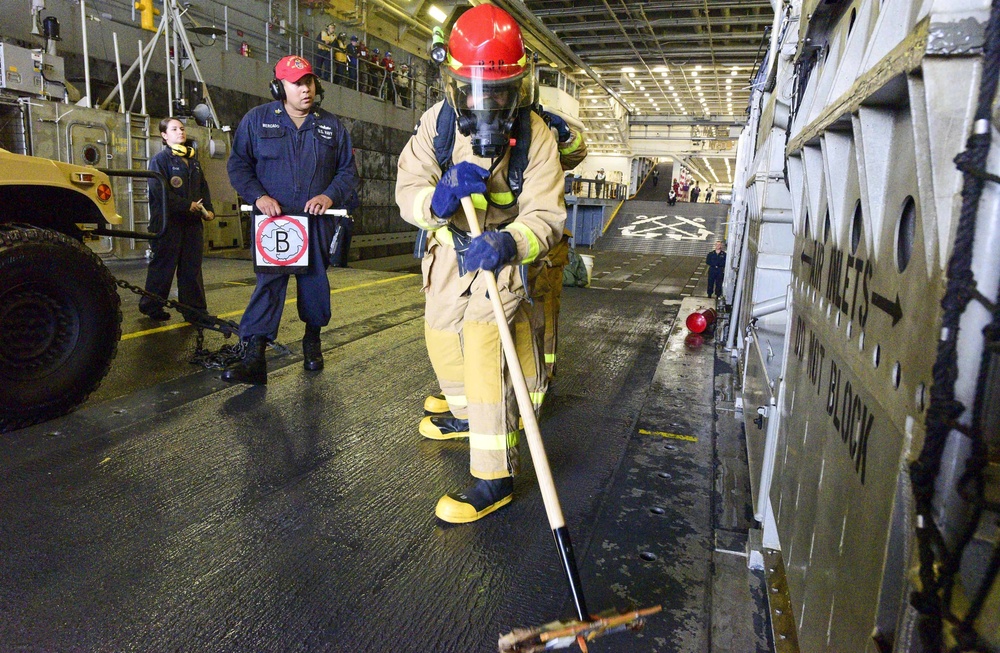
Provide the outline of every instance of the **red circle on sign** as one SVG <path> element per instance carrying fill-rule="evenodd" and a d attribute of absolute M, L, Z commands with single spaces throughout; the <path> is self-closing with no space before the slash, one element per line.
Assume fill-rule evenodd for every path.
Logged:
<path fill-rule="evenodd" d="M 301 228 L 301 224 L 295 219 L 285 215 L 279 215 L 267 219 L 262 222 L 258 228 L 256 235 L 255 241 L 258 251 L 263 259 L 272 264 L 283 267 L 292 265 L 298 262 L 308 250 L 308 236 Z M 262 233 L 266 226 L 280 219 L 283 219 L 296 226 L 303 240 L 303 244 L 298 254 L 293 258 L 283 261 L 271 257 L 260 247 L 261 237 Z"/>

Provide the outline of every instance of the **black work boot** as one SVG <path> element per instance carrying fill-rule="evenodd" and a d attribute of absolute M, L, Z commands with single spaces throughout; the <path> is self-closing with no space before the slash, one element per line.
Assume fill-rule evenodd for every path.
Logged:
<path fill-rule="evenodd" d="M 436 505 L 435 513 L 438 518 L 449 523 L 468 523 L 477 520 L 510 503 L 513 497 L 513 477 L 505 477 L 500 479 L 490 480 L 479 479 L 472 487 L 462 492 L 445 494 Z"/>
<path fill-rule="evenodd" d="M 315 327 L 310 325 L 306 325 L 306 331 L 302 341 L 302 346 L 304 358 L 303 363 L 305 370 L 310 371 L 319 371 L 323 369 L 324 365 L 324 361 L 321 348 L 320 335 L 320 327 Z"/>
<path fill-rule="evenodd" d="M 251 336 L 246 342 L 244 355 L 242 360 L 227 367 L 223 372 L 221 378 L 225 381 L 233 383 L 244 383 L 258 385 L 267 385 L 267 374 L 265 353 L 268 341 L 265 336 Z"/>

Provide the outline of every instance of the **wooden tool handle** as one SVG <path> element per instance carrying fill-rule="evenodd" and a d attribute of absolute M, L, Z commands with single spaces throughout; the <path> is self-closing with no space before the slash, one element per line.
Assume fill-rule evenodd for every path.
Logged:
<path fill-rule="evenodd" d="M 491 271 L 481 269 L 480 274 L 485 275 L 505 357 L 512 378 L 514 389 L 528 444 L 550 526 L 553 531 L 566 526 L 544 447 L 534 408 L 500 296 L 495 276 Z M 473 237 L 479 236 L 482 232 L 471 197 L 463 197 L 461 201 Z"/>

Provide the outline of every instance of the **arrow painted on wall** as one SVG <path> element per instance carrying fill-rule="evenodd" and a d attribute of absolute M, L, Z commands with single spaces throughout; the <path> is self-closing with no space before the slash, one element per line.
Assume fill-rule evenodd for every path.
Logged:
<path fill-rule="evenodd" d="M 901 318 L 903 314 L 899 297 L 897 292 L 894 302 L 876 292 L 872 292 L 872 304 L 889 315 L 892 319 L 893 328 Z"/>

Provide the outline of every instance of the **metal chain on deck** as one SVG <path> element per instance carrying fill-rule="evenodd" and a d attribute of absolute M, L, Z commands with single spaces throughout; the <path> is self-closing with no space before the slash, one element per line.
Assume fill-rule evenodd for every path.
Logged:
<path fill-rule="evenodd" d="M 226 338 L 238 334 L 239 324 L 210 314 L 205 310 L 187 305 L 177 301 L 160 297 L 124 280 L 112 276 L 117 286 L 142 297 L 148 298 L 160 307 L 171 308 L 187 318 L 197 330 L 197 338 L 194 352 L 189 362 L 193 364 L 200 365 L 206 369 L 223 369 L 242 359 L 246 348 L 246 343 L 240 339 L 234 344 L 225 344 L 217 351 L 213 352 L 204 347 L 204 333 L 205 329 L 219 332 Z M 282 355 L 291 355 L 291 349 L 275 341 L 270 341 L 268 345 Z"/>

